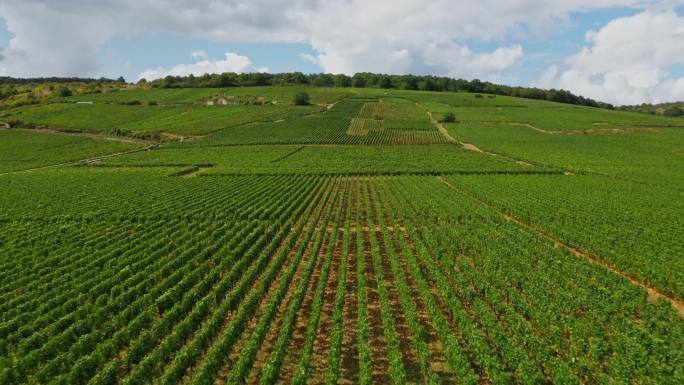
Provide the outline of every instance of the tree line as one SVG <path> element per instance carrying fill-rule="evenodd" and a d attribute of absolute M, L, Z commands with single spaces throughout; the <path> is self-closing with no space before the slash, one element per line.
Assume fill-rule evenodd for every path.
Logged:
<path fill-rule="evenodd" d="M 419 90 L 423 91 L 484 93 L 558 102 L 570 104 L 614 109 L 612 105 L 574 94 L 565 90 L 549 90 L 532 87 L 509 86 L 491 83 L 477 79 L 469 80 L 427 75 L 393 75 L 364 72 L 350 76 L 342 74 L 306 74 L 299 72 L 273 74 L 269 73 L 230 73 L 181 76 L 171 76 L 151 81 L 141 79 L 137 85 L 155 88 L 203 88 L 292 85 L 308 85 L 320 87 L 344 87 Z M 21 84 L 68 83 L 122 84 L 126 83 L 125 78 L 111 79 L 103 78 L 97 79 L 68 77 L 22 78 L 0 77 L 0 85 Z"/>
<path fill-rule="evenodd" d="M 538 88 L 501 85 L 483 81 L 478 79 L 468 80 L 426 75 L 422 76 L 414 75 L 395 75 L 368 73 L 357 73 L 352 76 L 341 74 L 304 74 L 300 72 L 274 74 L 266 73 L 236 73 L 206 74 L 202 76 L 169 76 L 149 82 L 144 79 L 139 80 L 139 84 L 147 84 L 155 88 L 188 88 L 293 85 L 310 85 L 320 87 L 344 87 L 418 90 L 444 92 L 458 92 L 483 93 L 501 95 L 595 107 L 614 108 L 611 104 L 601 102 L 573 94 L 569 91 L 552 89 L 548 90 Z"/>

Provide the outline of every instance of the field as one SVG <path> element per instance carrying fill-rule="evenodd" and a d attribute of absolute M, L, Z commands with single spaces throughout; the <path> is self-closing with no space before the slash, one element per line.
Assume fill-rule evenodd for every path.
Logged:
<path fill-rule="evenodd" d="M 684 120 L 497 96 L 351 88 L 256 87 L 240 89 L 133 90 L 74 97 L 73 103 L 49 103 L 3 111 L 5 118 L 23 128 L 0 131 L 0 384 L 204 385 L 228 384 L 684 384 L 684 156 Z M 310 91 L 312 106 L 292 106 L 291 97 L 302 89 Z M 140 139 L 141 131 L 166 136 L 162 142 Z M 457 123 L 438 122 L 447 110 L 456 113 Z M 223 97 L 243 104 L 206 105 Z M 91 107 L 108 119 L 81 113 Z M 597 129 L 595 122 L 610 123 Z"/>
<path fill-rule="evenodd" d="M 26 131 L 14 131 L 0 129 L 0 174 L 5 173 L 77 161 L 96 156 L 122 152 L 142 146 L 134 142 L 92 137 L 85 137 L 53 133 L 37 133 Z"/>

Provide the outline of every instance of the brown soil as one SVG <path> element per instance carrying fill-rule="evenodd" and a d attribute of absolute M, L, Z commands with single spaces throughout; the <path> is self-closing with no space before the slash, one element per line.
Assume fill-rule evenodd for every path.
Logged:
<path fill-rule="evenodd" d="M 655 133 L 659 127 L 635 127 L 613 128 L 608 128 L 576 130 L 546 130 L 527 123 L 503 123 L 499 122 L 495 124 L 504 125 L 522 126 L 547 135 L 605 135 L 618 134 L 641 133 Z M 594 125 L 608 125 L 608 123 L 594 123 Z"/>
<path fill-rule="evenodd" d="M 432 113 L 420 104 L 416 102 L 416 105 L 420 107 L 421 109 L 425 110 L 430 120 L 437 128 L 440 133 L 450 142 L 455 143 L 459 143 L 456 139 L 451 136 L 446 128 L 439 122 L 433 117 Z"/>
<path fill-rule="evenodd" d="M 341 347 L 341 358 L 340 377 L 337 384 L 354 384 L 358 383 L 359 366 L 358 358 L 357 335 L 357 328 L 356 324 L 358 315 L 357 278 L 357 257 L 358 253 L 356 240 L 358 235 L 355 220 L 358 208 L 358 197 L 355 191 L 352 196 L 352 201 L 351 216 L 352 222 L 349 237 L 349 252 L 347 258 L 347 267 L 345 287 L 346 288 L 345 295 L 343 326 L 343 335 Z M 356 184 L 352 184 L 353 189 Z"/>
<path fill-rule="evenodd" d="M 372 249 L 370 238 L 370 233 L 368 227 L 367 218 L 365 214 L 368 203 L 366 197 L 367 190 L 363 188 L 364 184 L 362 184 L 361 195 L 362 207 L 363 243 L 364 245 L 363 256 L 366 268 L 365 273 L 366 285 L 369 334 L 369 343 L 371 351 L 372 373 L 371 377 L 374 384 L 388 384 L 392 382 L 389 376 L 389 362 L 387 352 L 387 343 L 384 337 L 380 305 L 379 294 L 377 286 L 376 274 L 373 266 Z"/>
<path fill-rule="evenodd" d="M 110 158 L 114 157 L 133 153 L 137 152 L 146 151 L 152 147 L 147 146 L 110 154 L 97 156 L 80 160 L 48 165 L 44 166 L 35 167 L 27 169 L 12 171 L 0 173 L 0 175 L 6 175 L 23 173 L 28 172 L 45 169 L 61 167 L 66 166 L 72 166 L 82 164 L 90 164 L 94 163 Z"/>
<path fill-rule="evenodd" d="M 420 383 L 422 376 L 421 369 L 418 360 L 418 355 L 412 343 L 413 337 L 402 308 L 401 301 L 395 283 L 395 278 L 391 269 L 389 258 L 386 248 L 384 236 L 381 231 L 376 231 L 375 236 L 378 241 L 382 260 L 382 267 L 384 278 L 387 283 L 391 313 L 395 324 L 395 331 L 399 341 L 399 346 L 402 354 L 404 367 L 406 372 L 406 379 L 410 382 Z"/>
<path fill-rule="evenodd" d="M 295 326 L 287 351 L 288 352 L 283 361 L 280 373 L 280 381 L 289 383 L 300 358 L 302 349 L 306 341 L 306 334 L 315 298 L 314 293 L 319 282 L 323 263 L 324 263 L 329 247 L 334 247 L 333 255 L 326 283 L 326 289 L 331 285 L 336 284 L 330 282 L 330 277 L 337 272 L 335 262 L 335 254 L 339 254 L 341 247 L 341 232 L 334 232 L 334 228 L 329 225 L 325 227 L 327 232 L 320 250 L 317 265 L 311 277 L 307 290 L 307 294 L 297 312 Z M 327 290 L 324 294 L 324 304 L 318 323 L 320 324 L 323 319 L 324 311 L 326 307 L 331 309 L 334 304 L 334 289 L 332 303 L 327 302 Z M 338 200 L 333 211 L 336 214 L 340 205 L 344 206 L 345 202 Z M 344 219 L 342 214 L 338 220 L 338 224 Z M 344 188 L 339 192 L 344 195 Z M 255 367 L 261 367 L 255 363 Z M 330 221 L 334 221 L 333 217 Z"/>
<path fill-rule="evenodd" d="M 309 210 L 307 214 L 300 217 L 295 225 L 291 228 L 291 232 L 295 230 L 299 221 L 306 221 L 304 228 L 311 226 L 316 214 L 321 208 L 321 200 L 325 200 L 326 191 L 329 191 L 330 186 L 324 191 L 319 193 L 323 195 L 319 200 L 315 200 L 309 203 Z M 296 235 L 296 239 L 282 266 L 289 265 L 294 257 L 295 251 L 300 247 L 306 231 L 303 231 Z M 234 312 L 229 313 L 220 329 L 216 334 L 213 341 L 208 344 L 206 349 L 202 353 L 203 357 L 214 343 L 223 333 L 233 319 Z M 188 383 L 193 376 L 195 371 L 199 368 L 199 364 L 203 361 L 201 356 L 192 367 L 188 368 L 181 383 L 182 384 Z M 278 247 L 273 256 L 278 255 L 285 247 L 289 247 L 287 241 L 288 235 Z M 259 279 L 256 279 L 247 293 L 251 292 L 258 285 Z M 273 288 L 281 278 L 279 275 L 270 286 Z"/>
<path fill-rule="evenodd" d="M 66 131 L 56 128 L 43 127 L 39 128 L 13 128 L 10 130 L 55 134 L 66 136 L 74 136 L 87 138 L 108 140 L 126 143 L 143 144 L 151 144 L 151 142 L 140 139 L 128 137 L 114 136 L 103 134 L 94 133 L 74 132 Z M 5 127 L 5 129 L 10 129 L 9 127 Z"/>
<path fill-rule="evenodd" d="M 309 378 L 321 380 L 324 378 L 328 363 L 328 353 L 331 343 L 330 337 L 333 326 L 333 315 L 341 262 L 343 257 L 343 250 L 342 250 L 345 232 L 341 231 L 337 231 L 337 236 L 334 247 L 328 280 L 325 287 L 323 297 L 323 304 L 320 315 L 317 333 L 313 343 L 313 348 L 310 361 L 311 365 L 311 370 Z M 344 224 L 346 210 L 343 210 L 339 220 L 338 227 L 340 227 Z M 343 208 L 348 207 L 349 203 L 345 192 L 345 199 L 343 203 Z M 285 368 L 289 367 L 286 361 L 283 372 L 286 372 Z"/>
<path fill-rule="evenodd" d="M 293 298 L 295 289 L 302 277 L 303 271 L 309 259 L 313 257 L 312 250 L 316 242 L 316 234 L 313 234 L 307 244 L 284 297 L 280 303 L 276 314 L 256 356 L 251 370 L 246 379 L 248 384 L 257 383 L 263 364 L 268 358 L 278 337 L 285 314 Z M 232 351 L 229 355 L 225 365 L 219 373 L 217 384 L 223 384 L 228 379 L 233 366 L 240 358 L 244 346 L 251 337 L 268 303 L 274 294 L 284 277 L 280 274 L 272 284 L 266 294 L 262 298 L 260 305 L 246 326 L 239 340 L 235 344 Z M 321 227 L 328 208 L 334 198 L 333 191 L 317 209 L 323 212 L 317 223 L 317 227 Z M 294 259 L 296 255 L 296 247 L 288 257 Z M 288 263 L 281 270 L 282 274 L 287 269 Z M 306 234 L 308 226 L 301 233 Z M 310 218 L 309 225 L 313 224 Z"/>
<path fill-rule="evenodd" d="M 447 320 L 449 323 L 450 329 L 459 342 L 459 343 L 464 354 L 466 355 L 474 370 L 479 376 L 481 379 L 481 383 L 487 383 L 487 377 L 484 371 L 484 369 L 476 364 L 475 354 L 469 349 L 464 337 L 456 322 L 453 318 L 449 309 L 443 300 L 440 292 L 434 284 L 430 288 L 433 299 L 439 310 Z M 421 274 L 427 282 L 431 281 L 430 276 L 422 262 L 419 259 L 418 266 Z M 409 244 L 411 249 L 415 251 L 415 247 L 409 234 L 403 234 L 407 243 Z M 467 303 L 463 304 L 467 311 L 472 312 Z"/>
<path fill-rule="evenodd" d="M 480 153 L 484 153 L 484 151 L 483 151 L 474 145 L 469 143 L 461 143 L 462 147 L 467 150 L 474 151 Z"/>
<path fill-rule="evenodd" d="M 404 226 L 399 226 L 401 233 L 397 234 L 392 226 L 387 226 L 392 237 L 391 241 L 400 266 L 416 308 L 418 321 L 425 333 L 425 338 L 430 351 L 430 362 L 431 368 L 444 384 L 451 383 L 458 383 L 457 378 L 450 368 L 444 352 L 444 347 L 439 339 L 435 330 L 430 321 L 429 313 L 426 306 L 421 297 L 417 284 L 409 271 L 406 260 L 399 242 L 399 237 L 404 236 L 410 249 L 415 250 L 415 246 L 410 242 L 410 238 Z M 381 200 L 381 205 L 384 217 L 388 218 L 384 205 Z"/>

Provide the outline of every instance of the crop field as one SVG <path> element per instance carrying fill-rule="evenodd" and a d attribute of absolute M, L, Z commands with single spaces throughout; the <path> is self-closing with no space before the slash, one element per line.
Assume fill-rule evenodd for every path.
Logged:
<path fill-rule="evenodd" d="M 533 164 L 552 166 L 579 173 L 592 173 L 616 177 L 640 183 L 646 183 L 684 191 L 684 169 L 681 165 L 684 158 L 682 147 L 684 145 L 683 128 L 659 128 L 643 131 L 587 135 L 583 134 L 567 135 L 545 134 L 523 126 L 477 125 L 463 124 L 445 124 L 452 137 L 464 142 L 475 143 L 482 150 L 518 158 Z"/>
<path fill-rule="evenodd" d="M 622 111 L 610 124 L 648 126 L 648 130 L 606 129 L 597 133 L 593 123 L 616 112 L 499 96 L 349 88 L 249 87 L 232 89 L 127 90 L 68 98 L 93 100 L 94 104 L 47 103 L 4 111 L 5 116 L 31 116 L 50 129 L 0 128 L 0 385 L 98 385 L 351 384 L 683 384 L 684 375 L 684 132 L 677 122 Z M 528 109 L 526 117 L 549 117 L 537 125 L 503 114 L 499 123 L 460 120 L 456 111 L 464 109 Z M 294 106 L 291 98 L 301 90 L 310 91 L 311 106 Z M 145 131 L 169 135 L 163 142 L 135 135 Z M 440 123 L 441 115 L 452 110 L 458 117 L 456 123 Z M 96 108 L 104 114 L 98 118 L 79 113 L 80 108 Z M 251 103 L 206 105 L 222 98 Z M 103 135 L 117 128 L 118 136 Z"/>
<path fill-rule="evenodd" d="M 28 131 L 17 131 L 0 129 L 0 173 L 4 173 L 76 161 L 100 155 L 104 155 L 126 151 L 140 146 L 139 144 L 121 141 L 48 133 L 36 133 Z"/>

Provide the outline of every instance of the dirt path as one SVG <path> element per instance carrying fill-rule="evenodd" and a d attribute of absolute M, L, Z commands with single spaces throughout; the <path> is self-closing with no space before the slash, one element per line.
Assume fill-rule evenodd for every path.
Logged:
<path fill-rule="evenodd" d="M 632 284 L 638 286 L 647 291 L 649 300 L 654 301 L 659 299 L 663 299 L 671 303 L 672 307 L 684 318 L 684 303 L 653 288 L 631 276 L 627 273 L 597 256 L 564 242 L 554 235 L 549 233 L 543 229 L 526 222 L 519 218 L 499 209 L 493 205 L 477 197 L 471 193 L 447 181 L 442 177 L 438 175 L 437 179 L 451 189 L 467 196 L 472 199 L 477 201 L 490 209 L 499 213 L 504 216 L 507 220 L 512 222 L 551 241 L 556 245 L 564 248 L 576 256 L 603 267 L 611 272 L 620 276 L 627 280 Z"/>
<path fill-rule="evenodd" d="M 547 135 L 605 135 L 618 134 L 641 133 L 656 133 L 658 128 L 672 128 L 669 126 L 640 126 L 616 128 L 597 128 L 579 129 L 557 130 L 549 130 L 537 127 L 531 124 L 527 123 L 492 121 L 470 121 L 467 123 L 478 124 L 482 124 L 508 126 L 516 126 L 528 128 L 540 133 Z M 600 125 L 607 124 L 609 123 L 592 123 L 595 125 Z M 671 126 L 674 127 L 681 127 L 679 126 Z"/>
<path fill-rule="evenodd" d="M 47 128 L 49 127 L 31 129 L 29 128 L 13 128 L 3 127 L 5 128 L 0 128 L 0 130 L 11 131 L 16 131 L 37 133 L 54 134 L 58 135 L 79 137 L 114 141 L 118 142 L 138 144 L 145 144 L 150 145 L 152 142 L 141 139 L 93 133 L 73 132 L 64 131 L 56 128 Z"/>
<path fill-rule="evenodd" d="M 136 148 L 121 152 L 104 155 L 100 155 L 93 157 L 74 161 L 70 161 L 57 164 L 53 164 L 44 166 L 35 167 L 27 169 L 12 171 L 1 173 L 0 172 L 0 176 L 7 175 L 23 173 L 46 169 L 62 167 L 79 165 L 96 163 L 97 162 L 114 157 L 148 150 L 152 147 L 150 146 Z"/>
<path fill-rule="evenodd" d="M 444 125 L 438 121 L 434 118 L 432 113 L 424 107 L 418 103 L 415 104 L 424 110 L 425 110 L 430 120 L 438 129 L 441 134 L 446 137 L 449 142 L 455 143 L 460 145 L 463 149 L 493 156 L 503 156 L 496 153 L 484 151 L 475 145 L 471 143 L 462 142 L 456 139 L 450 135 Z M 518 162 L 522 162 L 526 164 L 531 166 L 529 163 L 519 159 L 515 159 L 507 156 L 505 157 Z"/>
<path fill-rule="evenodd" d="M 436 126 L 439 131 L 449 142 L 461 144 L 461 143 L 451 136 L 443 125 L 434 118 L 431 112 L 419 103 L 416 103 L 417 106 L 425 111 L 426 111 L 430 121 Z"/>

